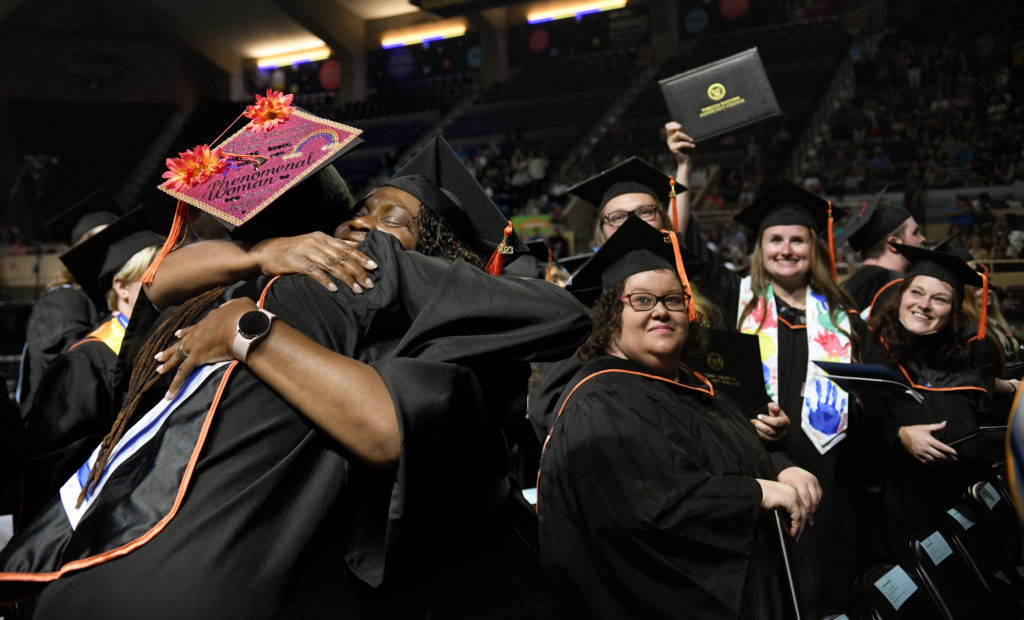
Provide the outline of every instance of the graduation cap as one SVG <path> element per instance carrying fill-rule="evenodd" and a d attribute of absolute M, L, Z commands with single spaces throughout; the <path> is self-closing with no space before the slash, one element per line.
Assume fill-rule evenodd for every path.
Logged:
<path fill-rule="evenodd" d="M 830 202 L 788 181 L 783 181 L 770 189 L 733 217 L 736 222 L 745 225 L 759 233 L 770 226 L 783 225 L 804 225 L 819 233 L 827 227 L 830 216 Z"/>
<path fill-rule="evenodd" d="M 82 288 L 100 309 L 106 307 L 105 295 L 112 285 L 114 275 L 139 251 L 151 246 L 160 246 L 164 241 L 164 237 L 152 230 L 152 223 L 144 209 L 140 206 L 121 217 L 96 234 L 63 253 L 60 258 Z"/>
<path fill-rule="evenodd" d="M 588 252 L 582 254 L 556 259 L 556 262 L 564 269 L 571 274 L 575 273 L 586 261 L 593 257 L 594 253 L 592 252 Z"/>
<path fill-rule="evenodd" d="M 860 210 L 851 217 L 842 233 L 836 240 L 836 245 L 840 246 L 847 241 L 854 250 L 860 252 L 870 249 L 898 229 L 908 218 L 913 217 L 908 210 L 892 205 L 885 207 L 878 207 L 887 188 L 883 188 L 877 195 L 863 205 Z"/>
<path fill-rule="evenodd" d="M 678 272 L 683 289 L 692 296 L 684 265 L 682 250 L 677 233 L 658 230 L 636 216 L 629 216 L 612 237 L 572 276 L 565 289 L 575 295 L 582 303 L 592 304 L 602 290 L 616 284 L 637 273 L 654 270 L 669 269 Z M 690 304 L 689 317 L 691 322 L 697 321 L 697 316 L 694 304 Z"/>
<path fill-rule="evenodd" d="M 952 247 L 952 242 L 966 233 L 969 229 L 960 229 L 935 243 L 935 244 L 929 248 L 936 251 L 948 251 Z"/>
<path fill-rule="evenodd" d="M 925 275 L 934 277 L 947 283 L 957 291 L 962 291 L 965 285 L 980 287 L 984 284 L 982 276 L 963 259 L 951 253 L 932 250 L 895 243 L 894 247 L 910 261 L 911 266 L 905 277 L 910 278 L 919 275 Z"/>
<path fill-rule="evenodd" d="M 251 242 L 271 237 L 290 236 L 316 231 L 329 233 L 348 216 L 352 201 L 346 185 L 332 165 L 333 161 L 362 142 L 361 130 L 319 117 L 288 105 L 288 117 L 267 131 L 253 131 L 252 123 L 240 129 L 215 147 L 220 150 L 219 167 L 203 181 L 190 184 L 177 183 L 173 176 L 157 187 L 178 200 L 174 220 L 166 241 L 141 281 L 149 284 L 163 258 L 182 238 L 190 205 L 208 213 L 220 221 L 233 239 Z M 180 155 L 182 159 L 203 149 L 204 145 Z M 174 174 L 176 160 L 168 157 L 168 169 Z"/>
<path fill-rule="evenodd" d="M 123 208 L 104 189 L 97 189 L 46 222 L 48 228 L 54 236 L 66 242 L 70 245 L 74 245 L 86 232 L 100 225 L 108 225 L 115 221 L 123 212 Z"/>
<path fill-rule="evenodd" d="M 825 233 L 829 248 L 832 275 L 834 280 L 837 276 L 834 255 L 834 243 L 832 231 L 834 215 L 840 213 L 830 202 L 788 181 L 784 180 L 771 188 L 748 206 L 734 216 L 733 220 L 756 231 L 759 236 L 766 228 L 773 226 L 798 225 L 806 226 L 817 233 Z"/>
<path fill-rule="evenodd" d="M 491 200 L 448 143 L 442 136 L 435 136 L 415 156 L 382 185 L 406 191 L 443 217 L 472 249 L 483 256 L 503 256 L 502 263 L 528 251 L 527 247 L 515 232 L 509 221 Z M 489 271 L 493 271 L 494 263 L 489 261 Z M 499 265 L 496 272 L 502 271 Z"/>
<path fill-rule="evenodd" d="M 605 170 L 588 179 L 568 188 L 568 193 L 594 205 L 599 213 L 609 201 L 618 196 L 633 193 L 647 194 L 655 198 L 660 205 L 667 205 L 667 198 L 673 202 L 672 217 L 676 218 L 674 203 L 676 192 L 676 184 L 673 177 L 651 166 L 639 157 L 634 156 Z M 679 185 L 679 191 L 686 191 L 687 187 Z"/>

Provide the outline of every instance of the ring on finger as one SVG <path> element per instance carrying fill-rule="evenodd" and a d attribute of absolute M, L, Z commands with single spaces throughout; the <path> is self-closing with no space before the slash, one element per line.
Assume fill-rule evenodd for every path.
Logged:
<path fill-rule="evenodd" d="M 180 354 L 183 359 L 187 359 L 189 357 L 190 353 L 184 350 L 184 349 L 181 342 L 177 346 L 176 350 L 178 354 Z"/>

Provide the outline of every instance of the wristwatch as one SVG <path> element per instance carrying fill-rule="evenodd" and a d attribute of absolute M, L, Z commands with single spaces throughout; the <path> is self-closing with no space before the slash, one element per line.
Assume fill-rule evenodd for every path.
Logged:
<path fill-rule="evenodd" d="M 277 316 L 263 308 L 249 311 L 241 315 L 238 320 L 236 334 L 231 347 L 231 352 L 234 357 L 244 363 L 253 346 L 267 335 L 271 327 L 272 320 Z"/>

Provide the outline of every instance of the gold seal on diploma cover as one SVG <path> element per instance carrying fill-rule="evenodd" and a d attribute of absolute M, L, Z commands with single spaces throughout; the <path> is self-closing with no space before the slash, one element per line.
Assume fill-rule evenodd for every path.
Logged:
<path fill-rule="evenodd" d="M 725 362 L 723 358 L 720 354 L 716 352 L 708 353 L 707 359 L 707 363 L 709 368 L 716 371 L 720 371 L 724 366 Z"/>
<path fill-rule="evenodd" d="M 718 101 L 722 99 L 726 94 L 726 90 L 723 84 L 719 83 L 713 83 L 708 87 L 707 92 L 708 97 L 714 101 Z"/>

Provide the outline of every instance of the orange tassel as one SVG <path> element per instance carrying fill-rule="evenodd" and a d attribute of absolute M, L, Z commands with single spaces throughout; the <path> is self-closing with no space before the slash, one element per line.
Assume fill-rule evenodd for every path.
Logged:
<path fill-rule="evenodd" d="M 504 256 L 513 254 L 514 251 L 510 243 L 510 238 L 514 230 L 511 222 L 509 220 L 503 232 L 504 237 L 495 249 L 485 267 L 485 271 L 491 275 L 500 276 L 503 270 L 504 260 Z"/>
<path fill-rule="evenodd" d="M 677 208 L 677 195 L 675 189 L 675 178 L 670 176 L 669 178 L 670 188 L 669 194 L 671 206 L 671 218 L 674 231 L 679 231 L 679 226 Z"/>
<path fill-rule="evenodd" d="M 180 241 L 188 215 L 188 205 L 180 199 L 177 203 L 171 229 L 163 245 L 154 257 L 149 267 L 143 275 L 141 281 L 143 285 L 149 285 L 154 281 L 155 274 L 163 260 L 175 247 Z"/>
<path fill-rule="evenodd" d="M 834 225 L 832 207 L 831 201 L 828 201 L 828 224 L 827 228 L 830 265 L 832 278 L 834 281 L 838 281 L 838 276 L 835 257 L 834 236 Z"/>
<path fill-rule="evenodd" d="M 696 323 L 699 319 L 693 298 L 693 294 L 688 279 L 682 259 L 677 236 L 674 232 L 662 230 L 662 233 L 667 236 L 672 245 L 677 269 L 682 286 L 686 292 L 690 297 L 690 302 L 688 308 L 688 316 L 690 323 Z"/>
<path fill-rule="evenodd" d="M 979 263 L 983 269 L 982 278 L 982 301 L 980 311 L 978 330 L 978 339 L 982 340 L 986 337 L 987 329 L 987 312 L 989 284 L 988 273 L 989 269 L 987 265 L 983 263 Z"/>
<path fill-rule="evenodd" d="M 549 282 L 553 281 L 552 266 L 553 258 L 551 249 L 549 248 L 547 252 L 548 258 L 547 257 L 546 275 L 545 280 Z"/>

